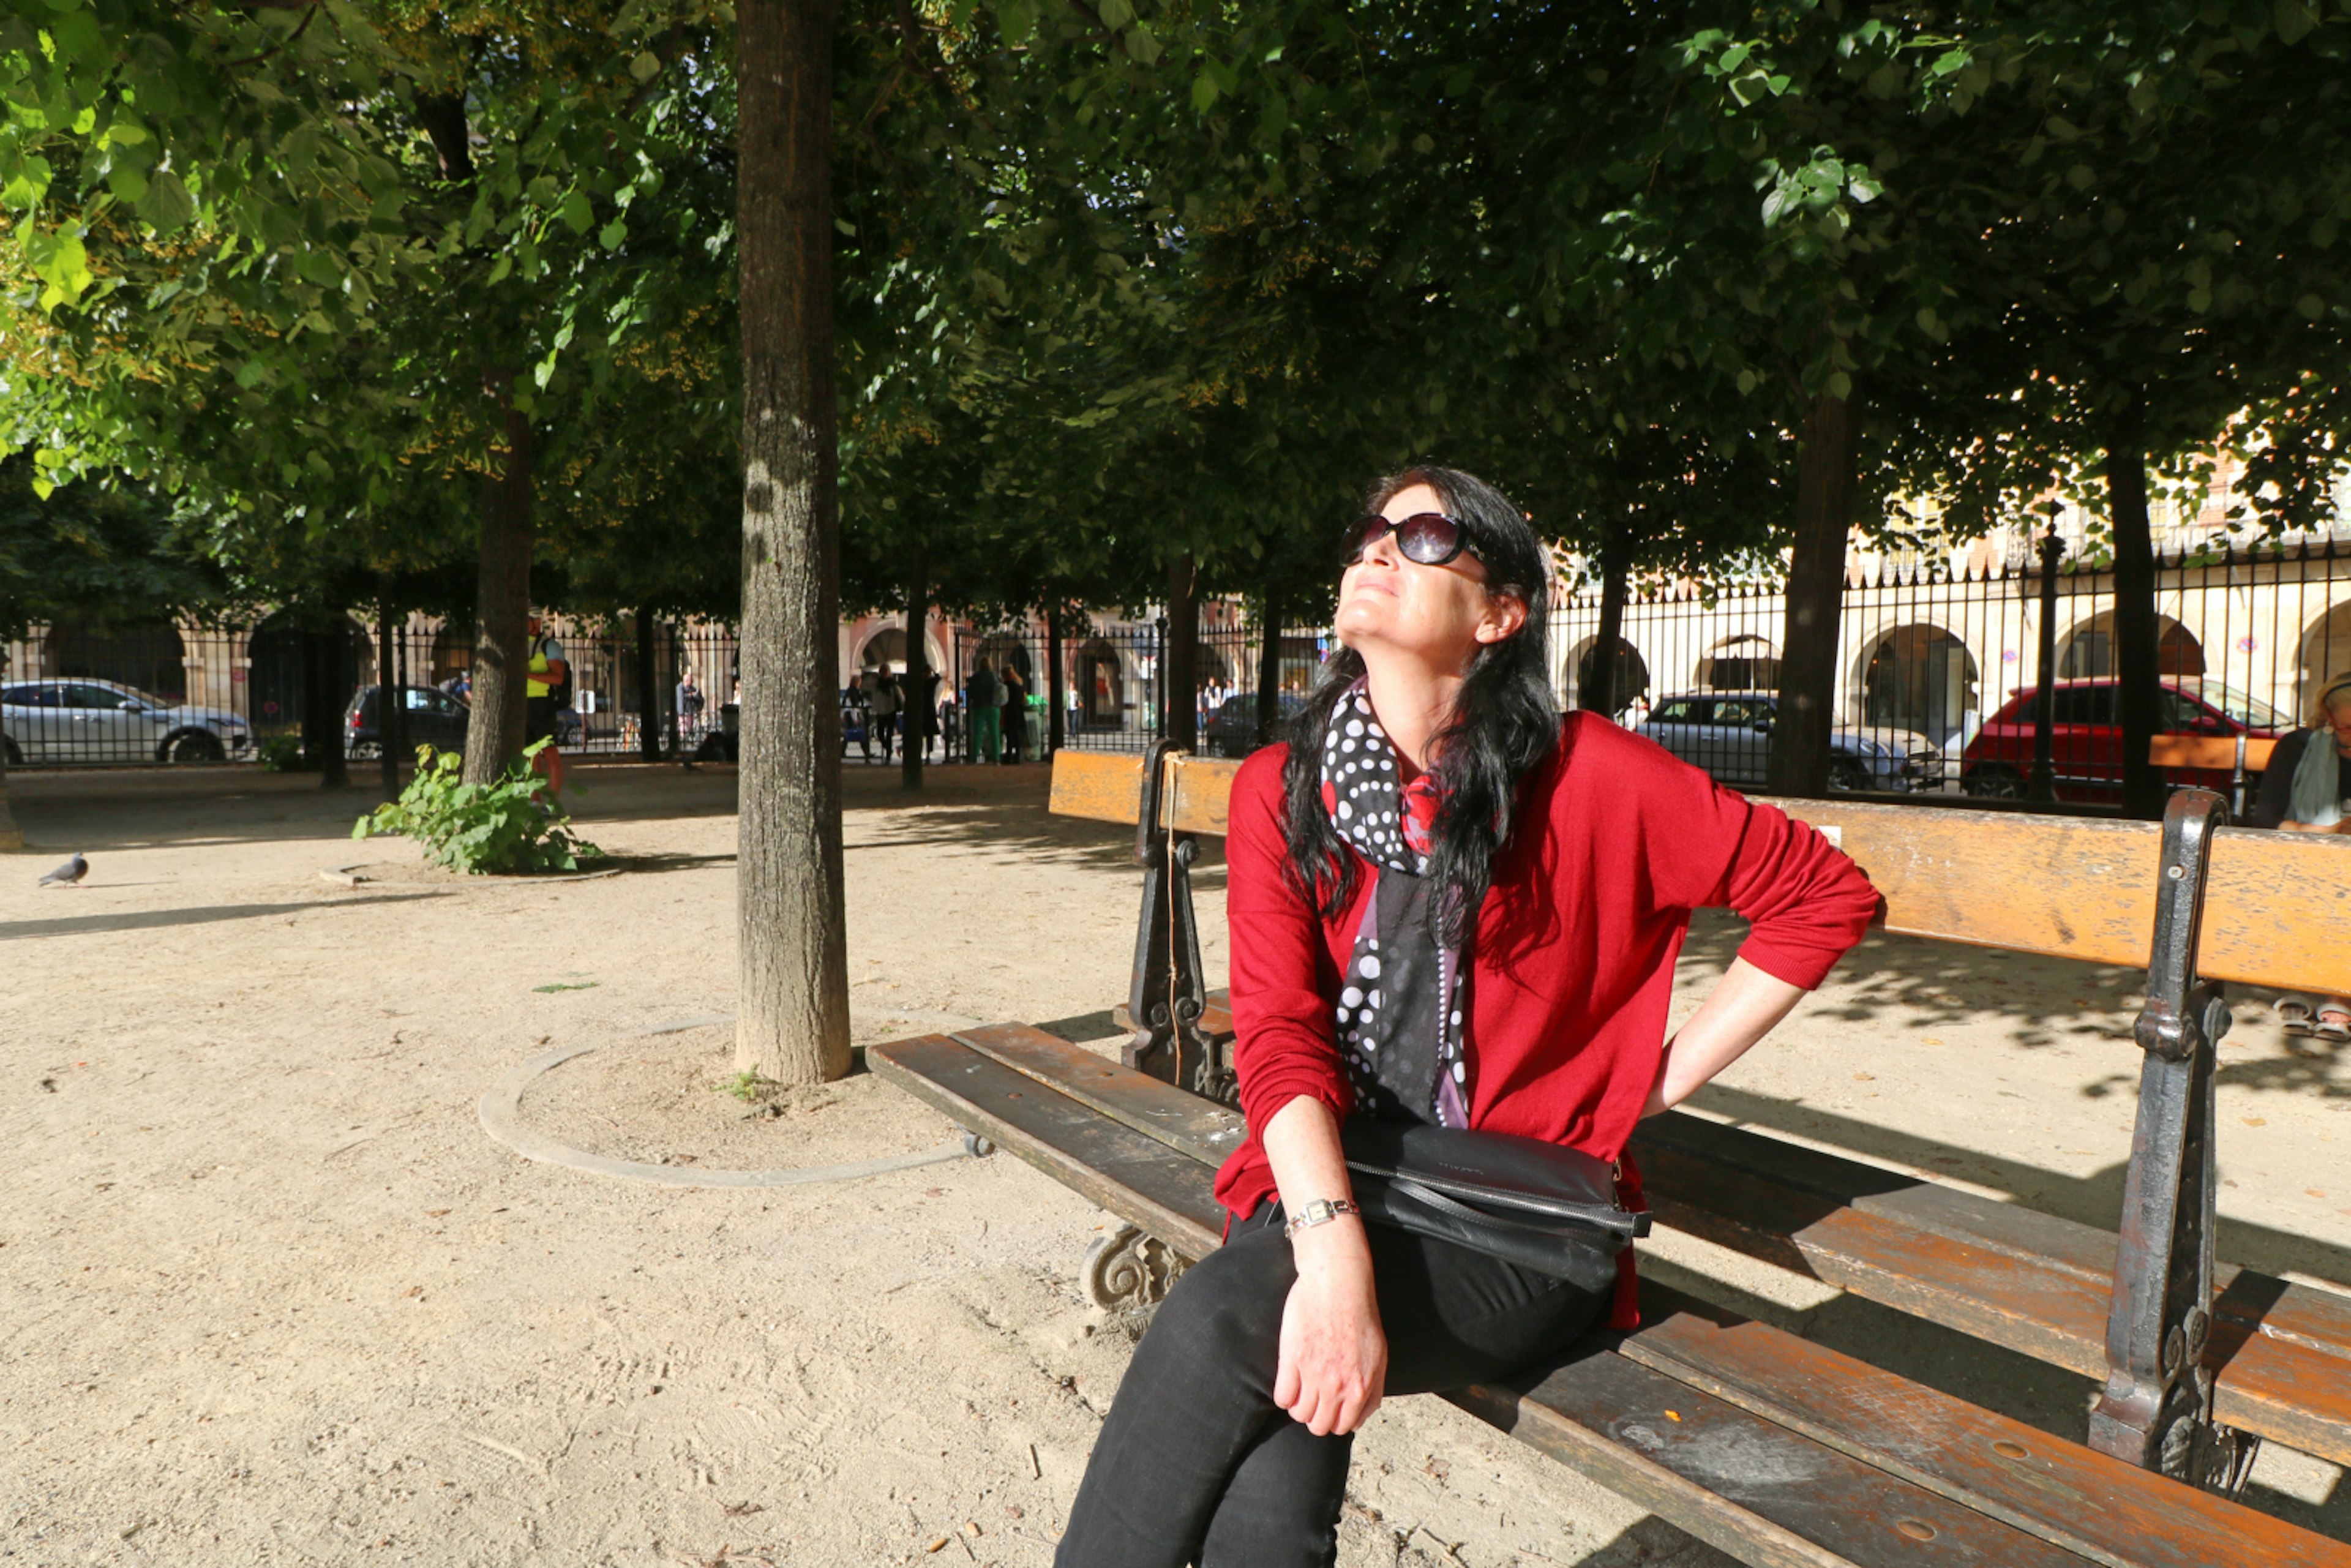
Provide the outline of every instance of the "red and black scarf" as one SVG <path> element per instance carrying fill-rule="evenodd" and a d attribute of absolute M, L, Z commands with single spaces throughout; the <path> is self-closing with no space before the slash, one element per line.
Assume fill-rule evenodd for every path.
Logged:
<path fill-rule="evenodd" d="M 1322 761 L 1322 799 L 1336 831 L 1374 867 L 1375 884 L 1346 970 L 1335 1015 L 1338 1042 L 1361 1113 L 1459 1127 L 1468 1125 L 1465 1024 L 1468 1002 L 1463 952 L 1444 946 L 1426 873 L 1438 795 L 1429 772 L 1403 785 L 1397 756 L 1372 710 L 1364 683 L 1360 680 L 1337 703 L 1326 731 Z"/>

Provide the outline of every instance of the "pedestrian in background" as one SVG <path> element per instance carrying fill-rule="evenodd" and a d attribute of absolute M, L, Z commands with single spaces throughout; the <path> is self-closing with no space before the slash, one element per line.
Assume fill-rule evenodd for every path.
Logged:
<path fill-rule="evenodd" d="M 1002 746 L 1000 710 L 1005 689 L 986 658 L 976 660 L 965 688 L 967 716 L 967 754 L 968 762 L 1001 762 Z"/>
<path fill-rule="evenodd" d="M 1025 718 L 1029 704 L 1026 683 L 1016 664 L 1007 659 L 1000 677 L 1003 690 L 1000 710 L 1003 715 L 1004 741 L 1003 760 L 1017 764 L 1022 760 L 1025 737 Z"/>
<path fill-rule="evenodd" d="M 2251 826 L 2302 833 L 2351 834 L 2351 674 L 2335 676 L 2321 690 L 2308 727 L 2292 732 L 2276 743 L 2251 816 Z M 2273 1007 L 2288 1036 L 2317 1036 L 2336 1044 L 2351 1041 L 2351 998 L 2288 993 L 2278 998 Z"/>
<path fill-rule="evenodd" d="M 883 761 L 886 764 L 891 760 L 900 706 L 899 694 L 896 678 L 888 668 L 884 667 L 868 676 L 871 686 L 871 728 L 880 742 Z"/>

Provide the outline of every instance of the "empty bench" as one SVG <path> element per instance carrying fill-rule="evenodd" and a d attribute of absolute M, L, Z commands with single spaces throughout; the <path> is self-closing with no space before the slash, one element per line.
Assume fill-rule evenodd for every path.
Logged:
<path fill-rule="evenodd" d="M 2217 829 L 2219 800 L 2199 791 L 2179 799 L 2164 825 L 1803 801 L 1781 804 L 1837 837 L 1883 894 L 1891 931 L 2149 969 L 2141 1096 L 2119 1235 L 1677 1112 L 1645 1122 L 1634 1148 L 1660 1222 L 2105 1382 L 2085 1444 L 2074 1444 L 1826 1348 L 1645 1281 L 1641 1330 L 1593 1334 L 1556 1364 L 1446 1397 L 1743 1561 L 1759 1563 L 2351 1563 L 2351 1550 L 2232 1502 L 2261 1437 L 2351 1464 L 2351 1300 L 2212 1261 L 2213 1044 L 2226 1023 L 2220 984 L 2350 989 L 2351 844 Z M 1055 761 L 1054 810 L 1136 825 L 1145 886 L 1127 1016 L 1136 1031 L 1117 1062 L 1017 1023 L 871 1047 L 871 1068 L 1106 1208 L 1125 1223 L 1087 1256 L 1087 1286 L 1098 1301 L 1152 1301 L 1222 1233 L 1212 1174 L 1243 1134 L 1230 1100 L 1230 1019 L 1201 976 L 1187 877 L 1196 836 L 1221 834 L 1234 766 L 1162 752 L 1148 759 L 1064 753 Z"/>

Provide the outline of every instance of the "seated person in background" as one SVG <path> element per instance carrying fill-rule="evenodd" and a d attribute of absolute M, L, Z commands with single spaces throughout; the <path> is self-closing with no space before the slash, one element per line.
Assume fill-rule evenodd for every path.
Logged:
<path fill-rule="evenodd" d="M 2250 825 L 2287 831 L 2341 834 L 2351 833 L 2351 674 L 2335 676 L 2322 690 L 2314 709 L 2312 727 L 2295 730 L 2278 742 L 2263 777 Z M 2288 1035 L 2316 1035 L 2335 1042 L 2351 1041 L 2351 998 L 2289 994 L 2279 997 L 2274 1008 Z"/>

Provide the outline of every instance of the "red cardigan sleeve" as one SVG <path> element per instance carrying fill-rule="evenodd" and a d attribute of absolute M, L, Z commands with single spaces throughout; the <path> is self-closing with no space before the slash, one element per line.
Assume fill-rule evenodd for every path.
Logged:
<path fill-rule="evenodd" d="M 1322 1102 L 1342 1120 L 1352 1111 L 1352 1096 L 1339 1061 L 1332 1012 L 1321 971 L 1330 964 L 1318 914 L 1287 874 L 1288 851 L 1280 828 L 1282 808 L 1281 770 L 1288 747 L 1278 745 L 1259 749 L 1238 770 L 1231 794 L 1227 844 L 1230 997 L 1236 1031 L 1234 1059 L 1244 1114 L 1250 1128 L 1262 1129 L 1289 1101 L 1302 1095 Z"/>
<path fill-rule="evenodd" d="M 1857 865 L 1818 831 L 1778 810 L 1717 784 L 1702 770 L 1683 762 L 1642 738 L 1590 726 L 1580 743 L 1611 747 L 1609 773 L 1620 779 L 1616 797 L 1630 801 L 1637 818 L 1628 834 L 1646 869 L 1653 908 L 1729 907 L 1751 924 L 1739 956 L 1765 972 L 1806 989 L 1817 988 L 1840 957 L 1859 941 L 1879 908 L 1879 896 Z"/>

